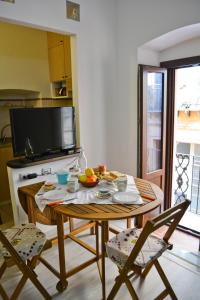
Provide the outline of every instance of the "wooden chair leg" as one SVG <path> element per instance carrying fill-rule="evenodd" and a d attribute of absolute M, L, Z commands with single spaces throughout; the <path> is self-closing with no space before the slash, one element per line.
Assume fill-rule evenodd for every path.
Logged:
<path fill-rule="evenodd" d="M 130 295 L 131 295 L 133 300 L 139 300 L 139 299 L 130 281 L 128 277 L 125 279 L 125 283 L 129 291 Z"/>
<path fill-rule="evenodd" d="M 2 296 L 3 300 L 9 300 L 9 299 L 2 285 L 0 283 L 0 295 Z M 0 278 L 2 277 L 7 267 L 7 265 L 5 261 L 4 261 L 2 265 L 1 264 L 0 273 Z"/>
<path fill-rule="evenodd" d="M 148 266 L 147 264 L 147 268 L 146 266 L 145 268 L 141 274 L 142 277 L 145 278 L 151 269 L 154 264 L 154 262 L 151 262 Z"/>
<path fill-rule="evenodd" d="M 17 298 L 19 295 L 26 282 L 28 279 L 28 277 L 24 274 L 17 285 L 17 286 L 14 291 L 11 297 L 10 296 L 10 300 L 14 300 L 17 299 Z"/>
<path fill-rule="evenodd" d="M 37 276 L 34 272 L 30 267 L 26 265 L 26 263 L 22 260 L 18 254 L 19 253 L 14 253 L 13 259 L 16 264 L 22 273 L 26 275 L 36 287 L 40 292 L 46 300 L 50 300 L 51 298 L 51 296 L 49 294 L 37 278 Z"/>
<path fill-rule="evenodd" d="M 155 298 L 155 300 L 158 300 L 163 299 L 169 294 L 173 300 L 178 300 L 178 299 L 175 294 L 165 274 L 159 262 L 157 261 L 159 260 L 155 260 L 154 263 L 155 266 L 164 284 L 166 288 L 162 293 Z"/>
<path fill-rule="evenodd" d="M 3 300 L 9 300 L 9 298 L 6 293 L 4 289 L 0 283 L 0 295 L 2 296 Z"/>
<path fill-rule="evenodd" d="M 25 274 L 23 274 L 22 278 L 20 280 L 17 285 L 17 286 L 14 291 L 11 297 L 10 296 L 10 300 L 16 300 L 19 295 L 22 289 L 26 283 L 27 279 L 28 281 L 28 276 Z M 34 256 L 36 257 L 33 257 L 28 265 L 32 271 L 35 268 L 39 257 L 38 256 Z"/>
<path fill-rule="evenodd" d="M 51 298 L 51 296 L 49 294 L 37 278 L 35 273 L 32 271 L 33 272 L 29 271 L 28 274 L 29 279 L 32 281 L 32 282 L 37 288 L 46 300 L 50 300 Z"/>
<path fill-rule="evenodd" d="M 7 265 L 5 261 L 4 261 L 0 269 L 0 278 L 1 278 L 7 267 Z"/>
<path fill-rule="evenodd" d="M 15 300 L 28 279 L 30 279 L 34 285 L 35 285 L 46 300 L 50 300 L 52 298 L 51 297 L 44 287 L 42 285 L 37 278 L 37 276 L 32 269 L 34 266 L 35 268 L 37 258 L 35 257 L 31 260 L 30 265 L 30 267 L 28 266 L 23 262 L 19 263 L 21 262 L 16 261 L 16 263 L 19 268 L 23 274 L 23 275 L 18 284 L 11 297 L 9 298 L 6 293 L 4 289 L 0 283 L 0 295 L 2 296 L 3 300 Z M 1 276 L 2 276 L 6 268 L 6 263 L 3 263 L 2 267 L 1 268 Z"/>
<path fill-rule="evenodd" d="M 121 276 L 117 277 L 116 281 L 107 298 L 107 300 L 113 300 L 121 286 L 123 282 L 123 280 L 119 277 Z"/>

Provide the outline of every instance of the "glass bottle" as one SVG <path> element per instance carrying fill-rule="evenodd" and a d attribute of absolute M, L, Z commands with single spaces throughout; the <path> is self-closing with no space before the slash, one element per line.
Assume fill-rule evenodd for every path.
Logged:
<path fill-rule="evenodd" d="M 79 153 L 78 163 L 81 173 L 85 173 L 84 172 L 87 167 L 87 159 L 86 157 L 83 149 L 80 149 L 80 155 Z"/>

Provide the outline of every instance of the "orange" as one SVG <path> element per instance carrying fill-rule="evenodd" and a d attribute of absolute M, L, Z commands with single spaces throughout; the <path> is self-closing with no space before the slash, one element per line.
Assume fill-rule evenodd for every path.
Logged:
<path fill-rule="evenodd" d="M 87 181 L 88 183 L 92 182 L 96 182 L 97 178 L 97 176 L 95 175 L 91 175 L 93 176 L 87 176 Z"/>

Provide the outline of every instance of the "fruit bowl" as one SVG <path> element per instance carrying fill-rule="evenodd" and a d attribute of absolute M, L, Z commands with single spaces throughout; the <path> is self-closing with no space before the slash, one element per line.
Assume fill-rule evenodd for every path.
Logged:
<path fill-rule="evenodd" d="M 79 181 L 84 187 L 91 188 L 96 186 L 99 182 L 98 178 L 95 182 L 81 182 Z"/>

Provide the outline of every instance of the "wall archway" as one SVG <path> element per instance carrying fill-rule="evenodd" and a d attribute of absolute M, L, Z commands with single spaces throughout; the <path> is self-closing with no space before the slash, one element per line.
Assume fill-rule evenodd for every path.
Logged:
<path fill-rule="evenodd" d="M 138 48 L 138 64 L 147 64 L 152 65 L 159 66 L 160 62 L 165 60 L 169 60 L 199 55 L 200 39 L 200 23 L 182 27 L 164 34 L 154 39 L 147 42 L 139 47 Z"/>

